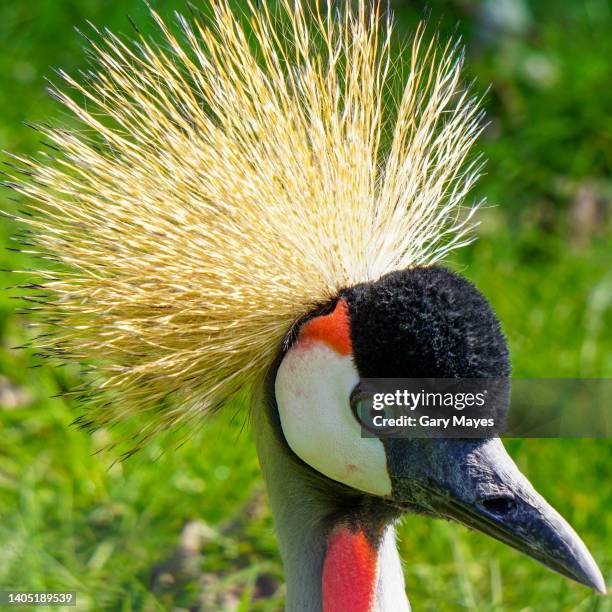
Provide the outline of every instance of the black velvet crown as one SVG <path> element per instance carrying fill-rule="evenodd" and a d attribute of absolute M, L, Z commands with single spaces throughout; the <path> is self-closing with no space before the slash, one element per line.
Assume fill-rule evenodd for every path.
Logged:
<path fill-rule="evenodd" d="M 362 283 L 343 291 L 341 296 L 347 300 L 350 313 L 354 359 L 358 370 L 362 378 L 501 378 L 510 376 L 509 352 L 498 320 L 486 298 L 466 279 L 442 267 L 433 266 L 393 272 L 372 283 Z"/>

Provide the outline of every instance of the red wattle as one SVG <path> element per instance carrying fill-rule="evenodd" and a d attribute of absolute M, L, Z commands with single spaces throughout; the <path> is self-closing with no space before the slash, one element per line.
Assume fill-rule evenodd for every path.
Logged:
<path fill-rule="evenodd" d="M 335 529 L 329 539 L 326 557 L 324 563 L 322 582 L 323 606 L 323 612 L 371 612 L 374 608 L 377 574 L 377 553 L 362 530 L 353 531 L 348 527 L 342 526 Z"/>

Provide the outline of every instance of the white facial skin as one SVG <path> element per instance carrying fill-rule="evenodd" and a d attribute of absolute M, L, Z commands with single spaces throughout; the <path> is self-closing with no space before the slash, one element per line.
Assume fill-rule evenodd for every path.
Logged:
<path fill-rule="evenodd" d="M 351 412 L 350 395 L 360 378 L 350 355 L 341 355 L 325 342 L 309 339 L 298 341 L 285 355 L 278 370 L 275 383 L 275 392 L 282 429 L 290 448 L 299 458 L 319 472 L 332 479 L 364 492 L 385 497 L 391 493 L 391 483 L 387 470 L 386 456 L 382 442 L 376 438 L 361 438 L 361 427 Z"/>

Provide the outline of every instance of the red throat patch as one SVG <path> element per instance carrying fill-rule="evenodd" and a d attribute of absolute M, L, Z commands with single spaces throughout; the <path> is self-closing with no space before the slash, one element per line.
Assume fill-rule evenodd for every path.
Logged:
<path fill-rule="evenodd" d="M 377 553 L 363 531 L 359 530 L 353 532 L 349 527 L 341 526 L 333 531 L 329 538 L 322 579 L 323 612 L 370 612 L 374 609 L 377 575 Z"/>
<path fill-rule="evenodd" d="M 341 355 L 350 355 L 352 352 L 352 343 L 350 335 L 350 321 L 347 302 L 343 299 L 340 299 L 331 313 L 314 318 L 307 322 L 302 328 L 300 332 L 300 340 L 305 339 L 315 340 L 324 342 Z"/>

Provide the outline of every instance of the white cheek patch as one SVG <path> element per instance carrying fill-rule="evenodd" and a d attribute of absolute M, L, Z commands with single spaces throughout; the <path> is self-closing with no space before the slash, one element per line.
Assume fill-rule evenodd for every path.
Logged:
<path fill-rule="evenodd" d="M 391 482 L 387 471 L 386 456 L 382 442 L 376 438 L 361 438 L 361 429 L 350 408 L 350 394 L 359 380 L 358 374 L 350 355 L 344 356 L 339 354 L 324 342 L 314 341 L 299 342 L 290 349 L 283 359 L 278 370 L 275 383 L 275 392 L 283 433 L 292 451 L 306 463 L 327 477 L 368 493 L 383 496 L 391 494 Z"/>

